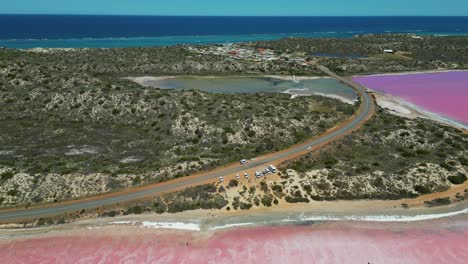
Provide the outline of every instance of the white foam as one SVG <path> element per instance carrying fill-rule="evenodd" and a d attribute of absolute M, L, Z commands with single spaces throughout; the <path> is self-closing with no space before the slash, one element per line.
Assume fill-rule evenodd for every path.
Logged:
<path fill-rule="evenodd" d="M 142 227 L 152 228 L 159 229 L 174 229 L 185 230 L 200 231 L 200 227 L 198 224 L 192 223 L 171 222 L 157 222 L 143 221 L 141 224 Z"/>
<path fill-rule="evenodd" d="M 160 229 L 170 229 L 189 230 L 197 231 L 201 230 L 199 225 L 194 223 L 171 222 L 157 222 L 145 221 L 141 222 L 131 221 L 114 221 L 116 222 L 111 222 L 110 224 L 131 225 L 138 225 L 142 227 Z"/>
<path fill-rule="evenodd" d="M 313 92 L 314 95 L 316 95 L 331 98 L 336 99 L 348 104 L 353 104 L 358 101 L 356 100 L 351 100 L 347 98 L 334 94 L 328 94 L 316 92 Z"/>
<path fill-rule="evenodd" d="M 229 228 L 236 227 L 245 226 L 254 225 L 254 223 L 238 223 L 234 224 L 228 224 L 220 226 L 216 226 L 209 229 L 211 230 L 217 230 Z"/>
<path fill-rule="evenodd" d="M 291 222 L 314 221 L 351 221 L 374 222 L 412 222 L 419 221 L 430 220 L 448 217 L 454 216 L 462 214 L 468 213 L 468 208 L 459 211 L 437 214 L 427 214 L 410 216 L 396 215 L 379 215 L 357 216 L 302 216 L 297 219 L 290 219 L 290 218 L 282 220 L 282 222 Z"/>
<path fill-rule="evenodd" d="M 437 219 L 459 215 L 468 213 L 468 208 L 458 211 L 436 214 L 426 214 L 410 216 L 406 215 L 369 215 L 357 216 L 359 215 L 342 216 L 322 215 L 312 216 L 302 215 L 296 218 L 289 218 L 280 220 L 279 222 L 286 223 L 294 223 L 310 221 L 348 221 L 371 222 L 413 222 Z M 202 229 L 199 223 L 166 222 L 157 222 L 145 221 L 141 222 L 129 221 L 117 221 L 110 224 L 123 224 L 138 225 L 143 228 L 166 229 L 197 231 L 201 231 Z M 243 222 L 245 223 L 236 223 L 210 227 L 207 230 L 219 230 L 237 227 L 251 226 L 262 223 Z M 277 221 L 270 221 L 268 223 L 274 223 Z"/>
<path fill-rule="evenodd" d="M 317 92 L 310 91 L 308 88 L 291 88 L 293 89 L 288 89 L 282 92 L 282 93 L 289 94 L 291 95 L 291 99 L 293 99 L 297 97 L 298 96 L 306 96 L 315 95 L 329 98 L 336 99 L 342 102 L 353 105 L 358 100 L 351 100 L 347 98 L 334 94 L 329 94 Z M 294 91 L 300 91 L 311 92 L 309 93 L 302 94 L 298 93 L 294 93 Z"/>
<path fill-rule="evenodd" d="M 377 102 L 380 107 L 388 109 L 395 112 L 404 114 L 408 115 L 412 112 L 408 109 L 391 101 L 384 99 L 380 99 L 382 100 L 377 100 Z"/>
<path fill-rule="evenodd" d="M 114 221 L 116 222 L 111 222 L 111 224 L 135 224 L 135 222 L 133 221 Z"/>

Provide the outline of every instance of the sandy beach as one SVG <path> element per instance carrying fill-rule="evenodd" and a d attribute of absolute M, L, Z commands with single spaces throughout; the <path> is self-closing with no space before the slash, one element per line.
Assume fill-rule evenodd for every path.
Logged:
<path fill-rule="evenodd" d="M 225 76 L 217 76 L 213 75 L 211 76 L 183 75 L 178 76 L 150 76 L 128 77 L 123 78 L 125 79 L 131 80 L 138 83 L 146 81 L 157 81 L 171 79 L 178 77 L 182 77 L 203 78 L 222 78 Z M 289 75 L 253 75 L 255 76 L 249 75 L 230 75 L 224 77 L 234 78 L 257 77 L 271 78 L 276 79 L 288 81 L 293 81 L 293 77 Z M 301 80 L 306 80 L 325 79 L 329 79 L 332 77 L 326 76 L 296 76 L 295 79 L 300 81 Z"/>
<path fill-rule="evenodd" d="M 467 72 L 468 70 L 462 69 L 456 70 L 458 69 L 439 69 L 437 70 L 417 71 L 407 71 L 391 73 L 385 73 L 367 74 L 357 75 L 353 75 L 352 78 L 358 77 L 373 76 L 383 76 L 402 75 L 422 74 L 438 73 L 451 72 Z"/>

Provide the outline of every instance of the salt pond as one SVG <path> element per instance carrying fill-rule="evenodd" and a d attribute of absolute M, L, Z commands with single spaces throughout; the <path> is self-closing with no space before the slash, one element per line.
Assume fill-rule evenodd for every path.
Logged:
<path fill-rule="evenodd" d="M 356 100 L 357 96 L 351 88 L 331 78 L 300 79 L 295 81 L 269 77 L 184 77 L 168 78 L 146 77 L 132 78 L 132 80 L 145 86 L 166 89 L 186 90 L 195 89 L 212 93 L 224 93 L 228 94 L 237 93 L 251 93 L 266 92 L 273 93 L 288 92 L 292 94 L 313 95 L 313 94 L 337 98 L 348 102 Z"/>
<path fill-rule="evenodd" d="M 355 81 L 371 89 L 385 93 L 402 99 L 416 106 L 440 116 L 456 121 L 464 125 L 468 125 L 468 71 L 447 71 L 449 72 L 426 73 L 404 74 L 363 76 L 355 77 Z"/>
<path fill-rule="evenodd" d="M 171 230 L 142 228 L 137 226 L 106 226 L 87 229 L 80 228 L 48 233 L 41 235 L 14 238 L 0 239 L 1 263 L 189 263 L 374 263 L 465 263 L 468 256 L 468 222 L 466 218 L 459 218 L 413 223 L 393 223 L 327 222 L 308 225 L 292 226 L 273 226 L 238 228 L 218 231 L 203 232 L 187 230 Z"/>

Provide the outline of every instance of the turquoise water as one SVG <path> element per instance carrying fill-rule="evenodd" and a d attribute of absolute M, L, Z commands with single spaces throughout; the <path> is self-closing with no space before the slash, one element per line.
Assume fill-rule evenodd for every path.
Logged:
<path fill-rule="evenodd" d="M 315 33 L 313 34 L 264 34 L 242 35 L 205 35 L 173 36 L 151 37 L 120 37 L 98 38 L 81 38 L 59 39 L 0 39 L 0 47 L 23 49 L 28 49 L 41 47 L 44 48 L 112 48 L 135 47 L 173 46 L 180 44 L 219 44 L 260 41 L 275 40 L 287 37 L 332 37 L 337 35 L 334 33 Z M 350 33 L 342 37 L 350 37 L 355 34 Z"/>
<path fill-rule="evenodd" d="M 179 77 L 175 78 L 162 80 L 147 80 L 143 82 L 144 85 L 158 88 L 167 89 L 186 90 L 195 89 L 212 93 L 223 93 L 227 94 L 238 93 L 255 93 L 260 92 L 279 93 L 291 89 L 300 94 L 311 94 L 318 93 L 328 95 L 336 95 L 349 100 L 355 100 L 357 97 L 354 91 L 349 87 L 331 78 L 324 78 L 305 80 L 301 80 L 296 82 L 266 77 L 223 77 L 219 78 L 201 77 Z"/>

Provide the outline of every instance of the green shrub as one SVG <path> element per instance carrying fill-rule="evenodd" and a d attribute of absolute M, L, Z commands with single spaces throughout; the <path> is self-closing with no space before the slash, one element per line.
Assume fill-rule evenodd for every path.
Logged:
<path fill-rule="evenodd" d="M 226 190 L 221 184 L 218 189 L 219 194 L 220 193 L 224 193 Z"/>
<path fill-rule="evenodd" d="M 246 210 L 250 209 L 253 205 L 249 203 L 243 203 L 243 201 L 240 205 L 240 209 L 242 210 Z"/>
<path fill-rule="evenodd" d="M 14 175 L 15 174 L 11 171 L 7 171 L 3 172 L 0 176 L 1 180 L 6 180 L 11 179 Z"/>
<path fill-rule="evenodd" d="M 431 189 L 426 186 L 418 185 L 417 184 L 414 188 L 415 191 L 421 194 L 427 194 L 431 193 Z"/>
<path fill-rule="evenodd" d="M 286 196 L 285 201 L 289 203 L 308 203 L 309 201 L 310 200 L 304 197 L 298 197 Z"/>
<path fill-rule="evenodd" d="M 262 181 L 261 183 L 260 181 L 260 189 L 264 192 L 268 192 L 269 189 L 266 183 L 267 182 Z"/>
<path fill-rule="evenodd" d="M 462 174 L 463 173 L 459 173 L 455 176 L 450 176 L 447 178 L 451 183 L 456 185 L 463 184 L 467 179 L 466 175 Z"/>
<path fill-rule="evenodd" d="M 134 205 L 136 206 L 131 207 L 127 210 L 127 214 L 140 214 L 144 212 L 144 210 L 143 206 L 139 205 Z"/>
<path fill-rule="evenodd" d="M 229 186 L 232 187 L 237 187 L 239 183 L 238 180 L 234 179 L 231 179 L 229 183 Z"/>
<path fill-rule="evenodd" d="M 333 166 L 333 165 L 337 164 L 338 160 L 333 156 L 329 155 L 331 156 L 327 156 L 324 160 L 324 164 L 325 164 L 327 168 L 332 168 Z"/>
<path fill-rule="evenodd" d="M 137 185 L 141 184 L 141 180 L 140 176 L 136 176 L 132 181 L 132 185 Z"/>
<path fill-rule="evenodd" d="M 449 197 L 445 197 L 443 198 L 437 198 L 430 201 L 426 201 L 424 202 L 428 207 L 443 206 L 450 205 L 451 203 L 451 201 Z"/>
<path fill-rule="evenodd" d="M 232 204 L 233 209 L 237 210 L 239 208 L 240 204 L 240 197 L 234 197 Z"/>
<path fill-rule="evenodd" d="M 269 207 L 272 205 L 272 200 L 271 196 L 267 195 L 264 195 L 261 200 L 261 202 L 264 206 Z"/>
<path fill-rule="evenodd" d="M 102 216 L 107 217 L 115 217 L 118 213 L 117 211 L 111 210 L 113 211 L 105 212 L 103 213 Z"/>
<path fill-rule="evenodd" d="M 468 158 L 463 157 L 459 157 L 459 163 L 460 161 L 461 165 L 466 166 L 468 166 Z"/>
<path fill-rule="evenodd" d="M 114 115 L 118 115 L 120 112 L 120 110 L 115 108 L 115 109 L 112 110 L 112 114 Z"/>
<path fill-rule="evenodd" d="M 159 201 L 154 202 L 153 207 L 153 209 L 156 213 L 161 214 L 165 212 L 166 212 L 167 208 L 167 207 L 161 200 L 157 200 Z"/>
<path fill-rule="evenodd" d="M 375 186 L 380 189 L 383 189 L 385 186 L 384 181 L 382 177 L 378 177 L 380 178 L 376 178 L 374 181 L 374 186 Z"/>
<path fill-rule="evenodd" d="M 259 206 L 260 204 L 260 198 L 259 200 L 258 196 L 255 196 L 254 200 L 253 201 L 256 206 Z"/>
<path fill-rule="evenodd" d="M 278 185 L 274 185 L 272 188 L 273 191 L 278 192 L 283 192 L 283 190 L 282 186 Z"/>
<path fill-rule="evenodd" d="M 8 191 L 7 194 L 7 195 L 11 196 L 15 196 L 20 192 L 16 189 L 12 189 Z"/>
<path fill-rule="evenodd" d="M 448 164 L 446 163 L 441 163 L 440 166 L 448 171 L 454 171 L 454 168 Z"/>

